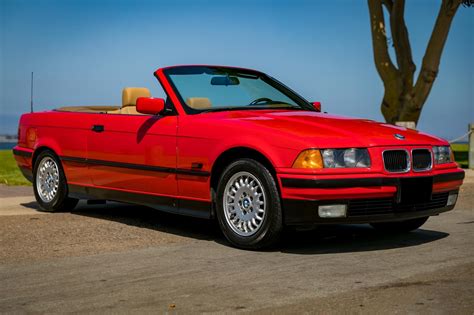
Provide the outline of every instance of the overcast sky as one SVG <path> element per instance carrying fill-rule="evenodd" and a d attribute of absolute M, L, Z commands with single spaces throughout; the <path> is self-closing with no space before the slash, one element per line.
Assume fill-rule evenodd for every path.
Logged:
<path fill-rule="evenodd" d="M 85 105 L 120 104 L 122 88 L 126 86 L 142 86 L 150 88 L 155 97 L 163 94 L 152 73 L 159 67 L 178 64 L 214 64 L 240 66 L 258 69 L 271 74 L 311 101 L 321 101 L 323 109 L 331 113 L 382 120 L 380 109 L 383 87 L 374 67 L 372 54 L 368 10 L 366 1 L 218 1 L 80 1 L 0 0 L 0 133 L 15 133 L 19 114 L 29 110 L 30 71 L 35 72 L 35 110 L 45 110 L 65 105 Z M 466 133 L 468 122 L 474 122 L 474 99 L 473 84 L 474 9 L 461 7 L 453 23 L 443 56 L 439 74 L 422 114 L 419 129 L 450 139 Z M 432 0 L 408 0 L 406 10 L 406 18 L 416 65 L 419 66 L 436 17 L 440 1 Z"/>

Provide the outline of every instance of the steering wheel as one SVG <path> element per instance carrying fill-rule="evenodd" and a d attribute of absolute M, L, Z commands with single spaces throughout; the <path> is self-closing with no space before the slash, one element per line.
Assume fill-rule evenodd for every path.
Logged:
<path fill-rule="evenodd" d="M 256 99 L 252 101 L 249 105 L 255 105 L 262 102 L 270 103 L 274 101 L 270 99 L 265 97 L 261 97 L 261 98 Z"/>

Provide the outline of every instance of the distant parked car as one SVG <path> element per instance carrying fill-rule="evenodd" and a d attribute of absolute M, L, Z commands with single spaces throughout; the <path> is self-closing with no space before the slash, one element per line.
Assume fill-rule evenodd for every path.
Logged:
<path fill-rule="evenodd" d="M 367 223 L 385 230 L 408 231 L 418 228 L 431 216 L 453 209 L 465 174 L 454 161 L 449 145 L 445 140 L 416 131 L 372 121 L 335 116 L 320 112 L 320 104 L 309 102 L 272 77 L 254 70 L 217 66 L 177 66 L 156 70 L 155 75 L 166 93 L 167 99 L 152 98 L 147 88 L 124 88 L 122 95 L 122 106 L 94 106 L 64 107 L 49 111 L 22 115 L 20 120 L 18 144 L 13 151 L 19 166 L 25 176 L 32 181 L 37 202 L 44 211 L 72 210 L 79 199 L 110 200 L 146 205 L 164 211 L 204 218 L 217 218 L 223 233 L 234 246 L 255 249 L 276 244 L 284 225 Z"/>

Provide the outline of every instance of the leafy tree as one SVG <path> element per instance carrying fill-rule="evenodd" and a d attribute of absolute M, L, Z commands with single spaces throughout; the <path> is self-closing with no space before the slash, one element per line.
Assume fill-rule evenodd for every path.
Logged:
<path fill-rule="evenodd" d="M 430 92 L 439 70 L 440 61 L 453 18 L 462 2 L 467 6 L 473 5 L 473 0 L 442 0 L 438 15 L 421 64 L 421 69 L 417 78 L 414 76 L 416 67 L 413 61 L 408 31 L 404 20 L 405 0 L 368 0 L 368 4 L 370 16 L 373 51 L 376 69 L 383 82 L 385 91 L 381 107 L 382 114 L 387 122 L 392 123 L 399 121 L 411 121 L 418 123 L 421 112 Z M 391 33 L 391 41 L 396 55 L 396 66 L 391 60 L 388 49 L 388 37 L 384 17 L 384 7 L 388 13 Z"/>

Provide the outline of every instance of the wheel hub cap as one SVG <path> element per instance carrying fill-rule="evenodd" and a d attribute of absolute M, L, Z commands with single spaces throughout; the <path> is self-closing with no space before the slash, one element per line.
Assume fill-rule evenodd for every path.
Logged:
<path fill-rule="evenodd" d="M 262 184 L 255 176 L 248 172 L 239 172 L 232 176 L 230 180 L 226 184 L 224 200 L 224 210 L 227 224 L 231 227 L 233 231 L 242 236 L 250 236 L 256 233 L 263 223 L 266 208 L 265 195 Z"/>
<path fill-rule="evenodd" d="M 59 185 L 59 170 L 58 166 L 54 160 L 50 157 L 44 157 L 41 161 L 38 167 L 36 177 L 36 186 L 38 194 L 42 201 L 46 202 L 50 202 L 54 199 L 57 194 Z"/>

